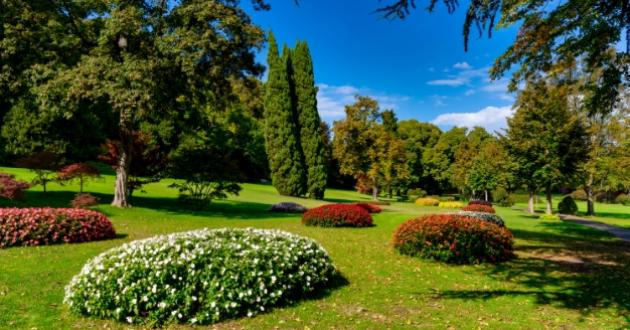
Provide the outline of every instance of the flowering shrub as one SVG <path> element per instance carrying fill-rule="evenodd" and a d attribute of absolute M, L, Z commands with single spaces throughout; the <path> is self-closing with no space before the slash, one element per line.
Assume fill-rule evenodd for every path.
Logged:
<path fill-rule="evenodd" d="M 115 237 L 115 231 L 112 224 L 106 216 L 96 211 L 82 209 L 28 208 L 0 208 L 0 248 L 11 246 L 27 246 L 44 245 L 58 243 L 77 243 L 111 238 Z"/>
<path fill-rule="evenodd" d="M 415 204 L 421 206 L 437 206 L 441 203 L 440 202 L 438 199 L 425 197 L 424 198 L 420 198 L 416 199 Z"/>
<path fill-rule="evenodd" d="M 268 211 L 277 212 L 302 213 L 306 212 L 308 209 L 305 207 L 299 204 L 291 202 L 283 202 L 272 205 Z"/>
<path fill-rule="evenodd" d="M 361 202 L 352 204 L 360 207 L 364 209 L 370 213 L 380 213 L 382 212 L 382 208 L 375 204 L 371 203 L 370 203 Z"/>
<path fill-rule="evenodd" d="M 22 200 L 25 198 L 23 190 L 30 188 L 30 186 L 27 182 L 16 180 L 14 175 L 12 175 L 5 173 L 0 173 L 0 197 L 6 198 L 10 200 Z"/>
<path fill-rule="evenodd" d="M 503 219 L 499 216 L 495 214 L 483 212 L 461 211 L 460 210 L 457 214 L 468 217 L 490 222 L 495 224 L 501 227 L 505 227 L 505 225 Z"/>
<path fill-rule="evenodd" d="M 484 205 L 478 204 L 470 204 L 468 205 L 463 207 L 462 210 L 464 211 L 479 212 L 492 213 L 492 214 L 496 213 L 495 209 L 491 206 Z"/>
<path fill-rule="evenodd" d="M 540 221 L 541 220 L 552 220 L 550 221 L 560 220 L 560 217 L 558 215 L 552 214 L 543 214 L 539 216 Z"/>
<path fill-rule="evenodd" d="M 469 205 L 483 205 L 492 207 L 493 206 L 491 202 L 482 200 L 470 200 L 468 204 Z"/>
<path fill-rule="evenodd" d="M 80 193 L 76 195 L 75 195 L 74 199 L 71 202 L 71 206 L 74 208 L 86 208 L 92 206 L 98 205 L 99 203 L 99 198 L 96 197 L 88 193 Z"/>
<path fill-rule="evenodd" d="M 398 227 L 394 234 L 393 244 L 398 251 L 406 255 L 425 257 L 451 263 L 461 263 L 499 262 L 510 259 L 513 255 L 513 240 L 511 232 L 505 228 L 500 227 L 492 223 L 456 214 L 435 214 L 409 220 Z"/>
<path fill-rule="evenodd" d="M 335 227 L 362 227 L 371 226 L 373 222 L 371 215 L 363 208 L 359 206 L 351 204 L 329 204 L 308 210 L 302 217 L 302 223 L 308 226 Z"/>
<path fill-rule="evenodd" d="M 441 208 L 461 208 L 465 205 L 461 202 L 457 201 L 447 201 L 443 202 L 440 202 L 438 206 Z"/>
<path fill-rule="evenodd" d="M 64 301 L 75 313 L 153 326 L 158 326 L 172 322 L 195 324 L 208 324 L 228 318 L 243 316 L 252 316 L 270 307 L 290 302 L 325 286 L 337 272 L 326 251 L 315 241 L 282 231 L 250 229 L 205 229 L 161 236 L 135 241 L 107 251 L 89 261 L 66 287 Z"/>

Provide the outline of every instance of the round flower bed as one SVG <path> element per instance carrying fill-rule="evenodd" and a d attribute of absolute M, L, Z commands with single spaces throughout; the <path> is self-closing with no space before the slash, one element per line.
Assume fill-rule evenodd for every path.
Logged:
<path fill-rule="evenodd" d="M 415 204 L 421 206 L 437 206 L 441 203 L 440 202 L 438 199 L 425 197 L 424 198 L 420 198 L 416 199 Z"/>
<path fill-rule="evenodd" d="M 461 208 L 465 205 L 461 202 L 457 201 L 443 201 L 445 202 L 440 202 L 438 206 L 441 208 Z"/>
<path fill-rule="evenodd" d="M 302 224 L 309 226 L 334 227 L 365 227 L 373 225 L 373 220 L 368 211 L 359 206 L 351 204 L 330 204 L 311 209 L 305 213 L 302 218 Z"/>
<path fill-rule="evenodd" d="M 360 207 L 364 209 L 370 213 L 380 213 L 382 212 L 382 208 L 377 205 L 372 203 L 367 203 L 361 202 L 352 204 Z"/>
<path fill-rule="evenodd" d="M 503 219 L 499 216 L 495 214 L 491 213 L 483 212 L 461 211 L 456 214 L 490 222 L 495 224 L 501 227 L 505 227 L 505 225 Z"/>
<path fill-rule="evenodd" d="M 12 246 L 28 246 L 45 245 L 59 243 L 75 243 L 114 238 L 116 233 L 109 219 L 101 213 L 95 211 L 84 209 L 60 208 L 0 208 L 0 248 Z"/>
<path fill-rule="evenodd" d="M 491 202 L 482 200 L 473 200 L 469 201 L 468 205 L 483 205 L 492 207 L 493 206 Z"/>
<path fill-rule="evenodd" d="M 463 264 L 487 262 L 498 262 L 510 259 L 513 255 L 513 241 L 511 232 L 505 228 L 496 225 L 492 223 L 456 214 L 438 214 L 436 215 L 428 215 L 418 218 L 409 220 L 398 227 L 394 234 L 393 244 L 402 254 L 430 258 L 446 262 Z"/>
<path fill-rule="evenodd" d="M 114 319 L 130 323 L 158 326 L 168 323 L 208 324 L 228 318 L 243 316 L 252 316 L 270 307 L 293 301 L 326 285 L 336 273 L 335 269 L 326 251 L 313 240 L 278 230 L 249 229 L 236 229 L 200 230 L 166 235 L 135 241 L 107 251 L 89 261 L 67 286 L 64 301 L 72 311 L 80 314 Z"/>
<path fill-rule="evenodd" d="M 484 205 L 480 204 L 471 204 L 467 205 L 462 208 L 463 211 L 478 212 L 492 213 L 492 214 L 496 213 L 495 209 L 491 206 Z"/>

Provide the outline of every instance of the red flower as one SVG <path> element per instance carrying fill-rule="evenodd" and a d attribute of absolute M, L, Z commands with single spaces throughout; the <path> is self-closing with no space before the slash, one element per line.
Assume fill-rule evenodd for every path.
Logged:
<path fill-rule="evenodd" d="M 308 210 L 302 217 L 302 223 L 306 225 L 329 227 L 340 227 L 344 226 L 351 227 L 361 227 L 372 226 L 373 220 L 369 213 L 363 208 L 359 206 L 351 204 L 330 204 Z"/>

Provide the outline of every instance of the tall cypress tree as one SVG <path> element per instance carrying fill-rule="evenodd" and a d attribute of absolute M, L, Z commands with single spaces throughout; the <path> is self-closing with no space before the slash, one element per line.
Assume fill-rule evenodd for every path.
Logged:
<path fill-rule="evenodd" d="M 273 185 L 281 195 L 300 196 L 305 194 L 305 183 L 306 172 L 301 159 L 300 144 L 298 140 L 298 131 L 293 112 L 293 105 L 288 72 L 288 68 L 290 57 L 288 51 L 284 51 L 283 58 L 279 58 L 277 45 L 274 36 L 270 32 L 269 41 L 268 64 L 269 68 L 268 80 L 265 87 L 265 136 L 271 174 Z"/>
<path fill-rule="evenodd" d="M 295 49 L 292 53 L 291 62 L 291 77 L 294 93 L 294 99 L 298 126 L 300 131 L 299 138 L 304 159 L 304 164 L 307 169 L 307 192 L 309 197 L 319 199 L 323 198 L 327 180 L 327 175 L 324 143 L 321 132 L 321 120 L 317 110 L 317 89 L 315 85 L 313 63 L 309 48 L 306 42 L 298 42 Z"/>

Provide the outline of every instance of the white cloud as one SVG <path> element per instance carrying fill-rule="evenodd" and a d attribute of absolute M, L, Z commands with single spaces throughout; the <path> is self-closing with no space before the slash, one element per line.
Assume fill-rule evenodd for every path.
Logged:
<path fill-rule="evenodd" d="M 500 107 L 488 106 L 477 112 L 459 113 L 449 113 L 441 114 L 433 120 L 433 123 L 437 125 L 446 125 L 473 128 L 471 127 L 479 126 L 483 127 L 490 132 L 498 131 L 508 125 L 506 119 L 512 116 L 515 110 L 508 106 Z"/>
<path fill-rule="evenodd" d="M 453 65 L 453 68 L 464 70 L 468 70 L 472 69 L 472 65 L 471 67 L 467 62 L 463 61 L 465 62 L 459 62 Z"/>
<path fill-rule="evenodd" d="M 463 85 L 467 83 L 467 80 L 466 80 L 462 78 L 455 78 L 453 79 L 444 79 L 432 80 L 427 82 L 428 85 L 441 86 L 448 86 L 455 87 Z"/>
<path fill-rule="evenodd" d="M 472 81 L 481 78 L 487 77 L 488 72 L 489 68 L 474 69 L 465 62 L 461 63 L 457 63 L 454 67 L 459 66 L 460 71 L 456 74 L 452 74 L 443 79 L 431 80 L 427 82 L 428 85 L 441 86 L 457 87 L 465 85 L 471 85 Z"/>
<path fill-rule="evenodd" d="M 319 91 L 317 95 L 318 107 L 318 111 L 321 117 L 326 120 L 333 120 L 341 118 L 345 115 L 345 106 L 354 103 L 356 95 L 363 95 L 372 97 L 379 102 L 381 109 L 398 109 L 401 103 L 411 100 L 406 96 L 390 95 L 383 92 L 374 91 L 368 88 L 360 88 L 349 85 L 335 86 L 324 84 L 318 84 Z"/>

